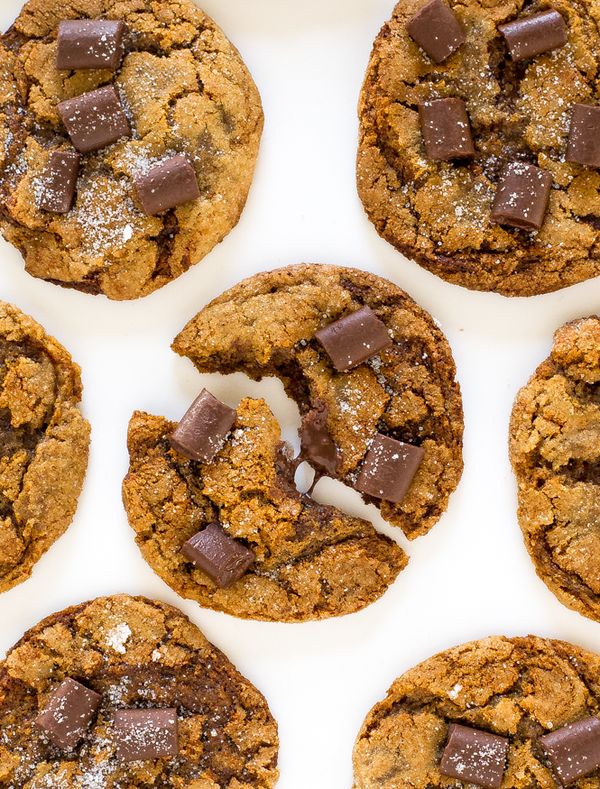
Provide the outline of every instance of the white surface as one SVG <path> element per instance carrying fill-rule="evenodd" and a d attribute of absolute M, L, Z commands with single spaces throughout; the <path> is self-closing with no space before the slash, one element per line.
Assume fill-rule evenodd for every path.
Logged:
<path fill-rule="evenodd" d="M 521 540 L 515 514 L 515 488 L 507 456 L 507 423 L 514 395 L 549 351 L 553 330 L 566 320 L 596 312 L 600 301 L 600 279 L 543 297 L 509 300 L 496 295 L 472 293 L 445 283 L 404 259 L 379 238 L 363 214 L 353 181 L 357 132 L 356 103 L 372 40 L 392 9 L 392 0 L 204 0 L 204 6 L 239 48 L 257 82 L 265 105 L 266 127 L 254 188 L 239 226 L 208 258 L 180 279 L 142 301 L 116 304 L 38 281 L 24 273 L 19 253 L 0 241 L 0 297 L 19 306 L 63 342 L 83 368 L 85 413 L 93 426 L 91 461 L 77 516 L 67 534 L 43 557 L 30 580 L 0 597 L 0 654 L 43 616 L 96 595 L 119 592 L 142 593 L 180 606 L 265 694 L 280 725 L 280 789 L 350 789 L 351 750 L 362 719 L 398 674 L 440 649 L 489 634 L 535 634 L 560 637 L 599 651 L 600 626 L 563 607 L 536 577 Z M 243 622 L 183 601 L 155 576 L 139 554 L 121 504 L 120 485 L 127 468 L 125 440 L 128 419 L 136 407 L 177 419 L 203 384 L 234 407 L 242 395 L 265 395 L 291 436 L 298 413 L 275 382 L 250 383 L 243 377 L 198 376 L 191 364 L 169 351 L 172 338 L 208 300 L 248 274 L 300 261 L 345 264 L 373 271 L 402 286 L 439 320 L 453 347 L 465 406 L 465 473 L 448 511 L 430 534 L 409 546 L 411 563 L 383 599 L 359 614 L 315 624 L 284 625 Z M 407 544 L 354 495 L 337 484 L 319 494 L 374 521 L 377 527 Z M 7 27 L 22 5 L 16 0 L 1 0 L 0 26 Z"/>

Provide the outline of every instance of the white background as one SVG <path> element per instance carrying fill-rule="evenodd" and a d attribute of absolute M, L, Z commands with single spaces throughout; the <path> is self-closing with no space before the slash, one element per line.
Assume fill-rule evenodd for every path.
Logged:
<path fill-rule="evenodd" d="M 600 281 L 592 281 L 554 294 L 528 299 L 511 299 L 469 291 L 444 283 L 401 256 L 378 236 L 364 215 L 355 189 L 354 162 L 357 137 L 356 102 L 374 36 L 392 11 L 392 0 L 204 0 L 204 6 L 239 48 L 263 94 L 266 126 L 255 182 L 241 223 L 204 262 L 148 299 L 119 304 L 41 282 L 24 273 L 20 254 L 0 241 L 0 297 L 19 306 L 63 342 L 83 368 L 84 410 L 93 427 L 90 465 L 78 512 L 71 528 L 38 564 L 31 579 L 0 597 L 0 655 L 41 618 L 64 607 L 101 594 L 125 592 L 159 598 L 181 607 L 266 696 L 281 728 L 280 789 L 350 789 L 351 751 L 361 721 L 397 675 L 435 652 L 464 641 L 493 634 L 536 634 L 563 638 L 596 650 L 600 649 L 600 626 L 563 607 L 537 578 L 523 545 L 516 519 L 515 487 L 507 456 L 507 425 L 514 395 L 550 349 L 553 330 L 567 320 L 597 312 L 600 299 Z M 383 275 L 404 288 L 439 320 L 453 348 L 465 406 L 465 474 L 446 514 L 430 534 L 408 547 L 412 561 L 383 599 L 359 614 L 302 626 L 244 622 L 183 601 L 155 576 L 139 555 L 121 503 L 120 486 L 128 464 L 125 442 L 128 419 L 136 407 L 177 420 L 203 384 L 234 407 L 243 395 L 265 396 L 283 424 L 286 437 L 292 437 L 299 416 L 276 382 L 249 383 L 243 376 L 199 376 L 188 361 L 178 358 L 168 347 L 178 331 L 207 301 L 249 274 L 297 262 L 320 262 L 355 266 Z M 319 496 L 365 517 L 405 546 L 407 541 L 343 486 L 321 484 Z M 0 0 L 0 27 L 6 29 L 21 8 L 20 0 Z"/>

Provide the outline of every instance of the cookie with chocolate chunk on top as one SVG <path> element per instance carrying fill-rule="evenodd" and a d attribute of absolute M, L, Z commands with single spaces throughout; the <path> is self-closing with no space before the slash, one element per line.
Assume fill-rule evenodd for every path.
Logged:
<path fill-rule="evenodd" d="M 408 789 L 451 786 L 460 789 L 522 789 L 526 787 L 597 786 L 600 779 L 600 722 L 597 716 L 600 703 L 600 692 L 594 680 L 600 670 L 600 656 L 565 642 L 528 636 L 523 638 L 490 637 L 458 646 L 433 656 L 396 679 L 384 699 L 369 711 L 354 746 L 354 789 Z"/>
<path fill-rule="evenodd" d="M 600 275 L 600 208 L 595 196 L 600 161 L 598 92 L 595 75 L 600 67 L 600 37 L 592 3 L 567 0 L 548 4 L 503 4 L 495 0 L 399 0 L 375 41 L 359 101 L 360 135 L 357 162 L 357 185 L 366 213 L 378 232 L 402 253 L 448 282 L 476 290 L 493 291 L 508 296 L 530 296 L 563 288 Z"/>
<path fill-rule="evenodd" d="M 0 780 L 3 786 L 36 787 L 70 787 L 84 789 L 100 786 L 128 787 L 167 786 L 243 786 L 258 789 L 273 789 L 278 779 L 278 731 L 265 699 L 177 608 L 147 598 L 118 595 L 92 600 L 53 614 L 29 630 L 0 664 Z"/>
<path fill-rule="evenodd" d="M 0 38 L 0 139 L 7 141 L 0 168 L 0 232 L 24 254 L 26 270 L 33 276 L 70 288 L 119 300 L 140 298 L 173 281 L 206 256 L 238 223 L 252 180 L 263 127 L 263 114 L 259 93 L 237 50 L 216 24 L 190 0 L 103 0 L 28 0 L 13 25 Z"/>

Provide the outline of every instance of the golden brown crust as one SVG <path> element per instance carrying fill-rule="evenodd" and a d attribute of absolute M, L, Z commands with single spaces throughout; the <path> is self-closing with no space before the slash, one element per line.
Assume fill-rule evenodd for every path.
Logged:
<path fill-rule="evenodd" d="M 442 65 L 433 65 L 407 34 L 406 22 L 424 2 L 420 0 L 400 0 L 375 42 L 361 96 L 359 110 L 361 126 L 358 159 L 358 189 L 365 208 L 377 231 L 399 250 L 447 281 L 477 290 L 491 290 L 510 296 L 525 296 L 556 290 L 600 274 L 600 175 L 596 170 L 564 162 L 571 104 L 598 102 L 597 76 L 599 61 L 598 9 L 592 1 L 555 0 L 551 5 L 564 16 L 569 28 L 569 43 L 564 47 L 517 65 L 508 57 L 497 25 L 517 16 L 524 8 L 522 0 L 495 1 L 469 0 L 449 3 L 467 31 L 467 42 Z M 491 203 L 502 164 L 511 160 L 528 161 L 552 172 L 554 182 L 548 214 L 540 232 L 532 234 L 491 225 L 489 219 Z M 466 101 L 478 154 L 472 162 L 457 164 L 430 161 L 423 152 L 417 105 L 426 99 L 456 96 Z M 527 4 L 527 13 L 547 8 L 545 3 Z"/>
<path fill-rule="evenodd" d="M 90 427 L 80 413 L 81 385 L 80 370 L 63 347 L 34 321 L 11 305 L 0 302 L 0 591 L 4 591 L 28 578 L 35 563 L 64 532 L 72 520 L 87 467 Z"/>
<path fill-rule="evenodd" d="M 278 728 L 263 697 L 178 609 L 146 598 L 121 595 L 93 600 L 52 615 L 28 631 L 0 665 L 0 788 L 19 786 L 29 789 L 88 789 L 129 786 L 167 785 L 176 789 L 270 789 L 277 781 Z M 111 724 L 116 708 L 177 707 L 179 722 L 179 757 L 126 764 L 116 760 Z M 66 755 L 52 747 L 32 723 L 48 696 L 66 676 L 75 678 L 103 696 L 99 714 L 82 743 Z"/>
<path fill-rule="evenodd" d="M 539 736 L 580 718 L 598 714 L 600 707 L 600 657 L 565 642 L 528 636 L 524 638 L 492 637 L 462 645 L 438 654 L 411 669 L 393 683 L 385 699 L 370 711 L 359 734 L 354 751 L 355 789 L 436 789 L 470 785 L 441 775 L 439 763 L 450 723 L 459 723 L 509 738 L 509 749 L 502 789 L 556 789 L 557 784 L 548 766 L 540 757 L 536 742 Z M 598 771 L 578 781 L 573 786 L 595 789 L 600 785 L 600 778 Z"/>
<path fill-rule="evenodd" d="M 510 429 L 510 446 L 511 460 L 518 484 L 519 520 L 526 544 L 538 574 L 563 603 L 586 616 L 600 622 L 600 501 L 598 467 L 600 456 L 600 403 L 598 399 L 598 384 L 600 380 L 600 318 L 591 317 L 566 324 L 556 332 L 551 356 L 540 365 L 528 384 L 518 393 L 513 410 Z"/>
<path fill-rule="evenodd" d="M 173 280 L 206 255 L 237 223 L 250 187 L 263 126 L 263 117 L 259 93 L 239 54 L 212 20 L 188 0 L 29 0 L 10 31 L 0 39 L 0 191 L 0 224 L 6 238 L 24 253 L 27 270 L 35 276 L 92 293 L 103 293 L 116 300 L 141 297 Z M 134 127 L 134 137 L 84 157 L 75 208 L 66 215 L 51 214 L 38 210 L 37 197 L 50 150 L 64 143 L 67 138 L 57 112 L 58 102 L 115 81 Z M 55 66 L 57 25 L 62 20 L 82 17 L 123 19 L 129 27 L 128 52 L 119 71 L 58 71 Z M 186 154 L 196 169 L 202 197 L 159 217 L 144 216 L 136 201 L 132 179 L 135 173 L 175 153 Z"/>

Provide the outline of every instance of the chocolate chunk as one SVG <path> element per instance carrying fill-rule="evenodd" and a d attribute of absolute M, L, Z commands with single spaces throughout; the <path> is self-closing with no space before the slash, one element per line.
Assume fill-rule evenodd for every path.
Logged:
<path fill-rule="evenodd" d="M 159 709 L 143 709 L 117 710 L 114 719 L 114 736 L 116 741 L 117 757 L 120 761 L 152 760 L 158 758 L 175 756 L 179 753 L 177 709 L 172 708 L 163 708 Z"/>
<path fill-rule="evenodd" d="M 139 174 L 135 177 L 135 185 L 144 212 L 148 215 L 155 215 L 196 199 L 200 196 L 199 188 L 195 170 L 184 155 L 176 155 L 149 170 L 147 173 Z"/>
<path fill-rule="evenodd" d="M 209 391 L 204 388 L 183 417 L 169 439 L 173 449 L 191 459 L 206 463 L 211 462 L 224 443 L 226 437 L 234 423 L 236 416 L 236 411 L 215 398 Z"/>
<path fill-rule="evenodd" d="M 80 167 L 80 155 L 74 150 L 57 150 L 50 154 L 48 165 L 43 177 L 43 190 L 40 200 L 40 208 L 45 211 L 59 213 L 68 213 L 72 208 L 76 192 L 77 181 Z"/>
<path fill-rule="evenodd" d="M 301 450 L 301 456 L 331 477 L 335 477 L 339 462 L 338 450 L 329 432 L 327 423 L 328 415 L 327 406 L 323 403 L 318 403 L 316 407 L 303 417 L 300 430 Z"/>
<path fill-rule="evenodd" d="M 80 152 L 85 153 L 98 150 L 111 144 L 122 138 L 131 136 L 131 131 L 128 120 L 125 114 L 118 94 L 114 86 L 107 86 L 81 95 L 75 98 L 61 102 L 58 106 L 59 113 L 74 145 Z"/>
<path fill-rule="evenodd" d="M 531 58 L 548 51 L 564 46 L 567 42 L 567 28 L 562 15 L 555 10 L 551 9 L 534 15 L 521 17 L 509 23 L 499 25 L 499 30 L 505 38 L 511 56 L 514 61 L 519 61 Z"/>
<path fill-rule="evenodd" d="M 457 724 L 450 724 L 448 732 L 448 740 L 440 761 L 440 771 L 443 775 L 458 779 L 465 783 L 472 783 L 487 789 L 498 789 L 501 785 L 506 766 L 509 743 L 507 738 L 476 729 Z"/>
<path fill-rule="evenodd" d="M 61 684 L 51 695 L 45 708 L 36 720 L 36 725 L 44 731 L 52 742 L 58 747 L 67 750 L 73 749 L 83 738 L 96 713 L 101 702 L 101 696 L 71 678 L 67 678 Z"/>
<path fill-rule="evenodd" d="M 425 102 L 419 105 L 419 112 L 424 143 L 427 155 L 430 159 L 445 161 L 460 158 L 469 158 L 475 154 L 469 119 L 464 100 L 457 98 L 444 98 Z"/>
<path fill-rule="evenodd" d="M 441 63 L 446 59 L 465 42 L 466 36 L 460 24 L 453 11 L 441 0 L 430 0 L 407 22 L 407 29 L 409 34 L 436 63 Z"/>
<path fill-rule="evenodd" d="M 420 447 L 401 442 L 381 434 L 377 434 L 370 447 L 362 466 L 355 488 L 362 493 L 381 499 L 395 503 L 401 502 L 409 488 L 424 456 L 424 450 Z"/>
<path fill-rule="evenodd" d="M 80 19 L 60 22 L 58 30 L 57 67 L 61 70 L 76 69 L 105 69 L 116 70 L 120 64 L 124 52 L 123 39 L 126 27 L 122 21 Z"/>
<path fill-rule="evenodd" d="M 494 223 L 507 225 L 526 230 L 539 230 L 543 223 L 548 205 L 552 181 L 552 177 L 550 173 L 535 166 L 519 162 L 514 162 L 505 166 L 502 172 L 492 208 L 491 219 Z"/>
<path fill-rule="evenodd" d="M 254 552 L 226 534 L 221 525 L 217 523 L 210 523 L 207 527 L 195 535 L 183 545 L 182 550 L 183 554 L 210 577 L 219 587 L 226 588 L 242 577 L 254 562 L 256 558 Z"/>
<path fill-rule="evenodd" d="M 317 331 L 315 336 L 329 356 L 336 370 L 346 372 L 393 344 L 385 325 L 367 305 L 357 311 Z"/>
<path fill-rule="evenodd" d="M 594 716 L 567 725 L 540 738 L 540 743 L 550 763 L 555 774 L 563 785 L 567 785 L 582 777 L 590 774 L 600 766 L 600 720 Z"/>
<path fill-rule="evenodd" d="M 568 162 L 573 162 L 593 167 L 600 167 L 600 107 L 582 104 L 574 104 L 570 126 L 566 158 Z"/>

